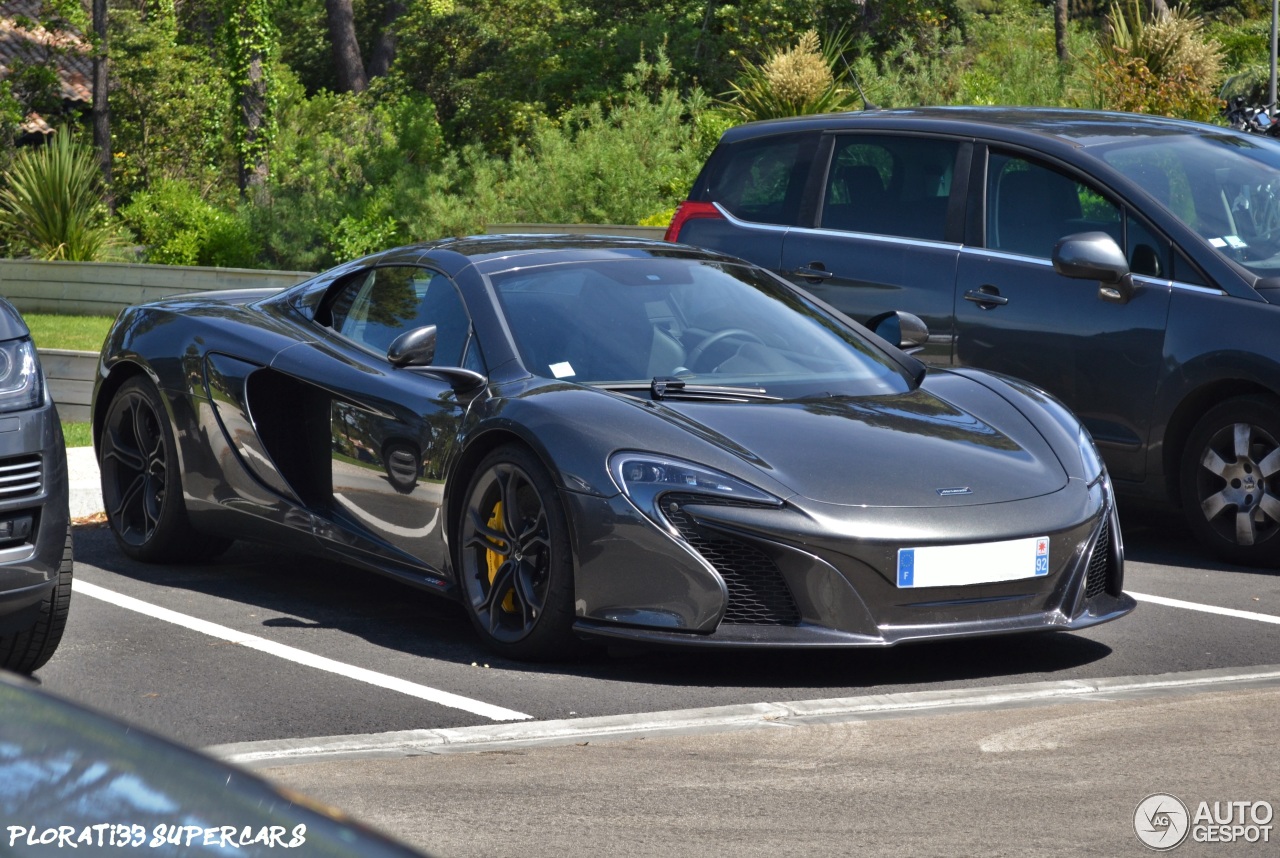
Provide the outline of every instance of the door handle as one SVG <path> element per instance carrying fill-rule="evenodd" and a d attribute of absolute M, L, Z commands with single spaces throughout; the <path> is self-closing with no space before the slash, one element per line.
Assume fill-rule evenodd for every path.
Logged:
<path fill-rule="evenodd" d="M 1009 299 L 1000 295 L 997 289 L 991 286 L 984 286 L 974 290 L 970 290 L 964 293 L 963 299 L 979 304 L 982 309 L 989 309 L 1007 304 Z"/>
<path fill-rule="evenodd" d="M 815 262 L 805 266 L 800 267 L 792 272 L 793 276 L 816 281 L 820 281 L 828 279 L 834 276 L 833 272 L 827 271 L 820 262 Z"/>

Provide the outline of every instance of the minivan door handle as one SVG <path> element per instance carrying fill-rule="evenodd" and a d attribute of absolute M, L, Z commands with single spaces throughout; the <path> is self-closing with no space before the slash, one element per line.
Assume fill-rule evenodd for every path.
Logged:
<path fill-rule="evenodd" d="M 803 266 L 791 272 L 792 276 L 811 280 L 816 282 L 828 279 L 834 276 L 833 272 L 827 271 L 822 262 L 811 262 L 807 266 Z"/>
<path fill-rule="evenodd" d="M 997 288 L 985 285 L 977 289 L 964 292 L 964 299 L 978 304 L 983 309 L 989 309 L 1007 304 L 1009 299 L 1000 295 Z"/>

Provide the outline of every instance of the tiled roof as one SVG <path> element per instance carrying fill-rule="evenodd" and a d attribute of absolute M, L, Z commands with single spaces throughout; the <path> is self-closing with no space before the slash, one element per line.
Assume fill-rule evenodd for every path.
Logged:
<path fill-rule="evenodd" d="M 25 29 L 18 26 L 16 20 L 22 16 L 37 22 L 41 7 L 39 0 L 11 0 L 0 3 L 0 80 L 7 76 L 15 60 L 35 62 L 44 60 L 52 48 L 58 51 L 57 61 L 63 101 L 88 104 L 92 102 L 92 62 L 88 44 L 77 32 L 50 32 L 38 26 L 33 29 Z M 22 132 L 48 134 L 52 130 L 42 117 L 32 112 L 22 124 Z"/>

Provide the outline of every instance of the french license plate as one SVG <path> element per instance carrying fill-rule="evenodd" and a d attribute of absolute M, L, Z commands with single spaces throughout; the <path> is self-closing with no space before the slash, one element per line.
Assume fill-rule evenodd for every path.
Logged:
<path fill-rule="evenodd" d="M 1049 537 L 1043 536 L 999 542 L 899 549 L 897 560 L 897 587 L 902 588 L 939 587 L 991 583 L 1046 576 L 1049 570 Z"/>

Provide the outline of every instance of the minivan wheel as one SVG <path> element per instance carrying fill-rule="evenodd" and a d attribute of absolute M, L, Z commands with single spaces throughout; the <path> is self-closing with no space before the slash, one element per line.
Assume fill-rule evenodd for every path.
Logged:
<path fill-rule="evenodd" d="M 1184 449 L 1180 478 L 1183 510 L 1191 528 L 1200 541 L 1224 559 L 1241 564 L 1260 566 L 1280 566 L 1280 406 L 1267 399 L 1243 397 L 1226 401 L 1210 409 L 1195 426 Z"/>

